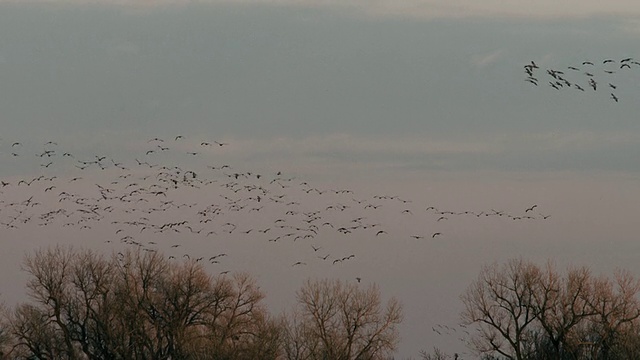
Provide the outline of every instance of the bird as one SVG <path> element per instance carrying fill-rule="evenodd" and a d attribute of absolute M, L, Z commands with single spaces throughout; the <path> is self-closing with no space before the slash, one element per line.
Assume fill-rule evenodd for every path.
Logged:
<path fill-rule="evenodd" d="M 172 252 L 169 258 L 208 262 L 218 265 L 223 255 L 196 253 L 178 250 L 187 247 L 186 242 L 163 242 L 162 237 L 155 238 L 156 245 L 151 237 L 159 233 L 165 235 L 178 233 L 192 239 L 215 241 L 215 246 L 224 246 L 223 239 L 218 243 L 217 231 L 221 227 L 224 235 L 241 233 L 250 234 L 270 233 L 263 238 L 277 246 L 295 246 L 309 238 L 311 243 L 300 248 L 308 254 L 310 249 L 325 267 L 354 259 L 358 254 L 337 257 L 330 244 L 319 242 L 326 234 L 337 231 L 347 238 L 351 236 L 392 234 L 392 230 L 376 220 L 385 216 L 371 209 L 385 207 L 409 221 L 419 214 L 402 216 L 420 208 L 407 203 L 413 200 L 387 195 L 362 196 L 341 188 L 331 189 L 316 187 L 309 181 L 293 177 L 287 178 L 284 171 L 264 170 L 263 176 L 252 169 L 242 169 L 232 163 L 212 166 L 203 162 L 207 160 L 205 151 L 191 161 L 183 161 L 177 166 L 168 159 L 184 159 L 178 155 L 197 148 L 178 150 L 164 146 L 161 138 L 153 138 L 148 145 L 126 159 L 89 155 L 87 162 L 71 157 L 69 164 L 85 170 L 81 176 L 74 174 L 57 179 L 45 173 L 39 177 L 18 179 L 0 177 L 0 225 L 10 229 L 38 222 L 44 226 L 57 224 L 91 231 L 111 225 L 110 234 L 116 233 L 115 238 L 106 240 L 113 246 L 139 247 L 144 251 L 166 248 Z M 34 161 L 32 166 L 43 172 L 54 170 L 64 160 L 55 160 L 59 154 L 45 148 L 45 152 L 34 152 L 38 157 L 51 156 L 50 165 Z M 480 216 L 499 215 L 498 211 L 486 212 L 466 212 L 442 211 L 430 205 L 425 212 L 433 211 L 438 220 L 464 214 Z M 11 206 L 5 193 L 19 184 L 23 194 L 33 189 L 33 200 L 17 201 Z M 573 79 L 564 79 L 561 71 L 553 70 L 554 86 L 564 89 L 575 87 Z M 312 264 L 298 259 L 286 259 L 282 266 L 287 268 Z M 422 233 L 404 234 L 412 239 L 424 239 L 431 234 L 433 239 L 441 233 L 426 232 Z M 538 83 L 535 71 L 537 65 L 533 62 L 524 68 L 533 75 L 531 81 Z M 157 164 L 139 161 L 150 150 L 148 158 L 158 158 Z M 15 145 L 15 152 L 23 156 L 22 145 Z M 110 169 L 95 175 L 86 172 L 99 171 L 98 167 Z M 223 146 L 227 143 L 210 142 L 205 144 Z M 166 137 L 178 141 L 182 135 Z M 44 209 L 51 198 L 52 209 Z M 196 199 L 185 203 L 179 199 Z M 534 217 L 541 220 L 545 217 L 541 214 Z M 340 216 L 328 216 L 343 212 Z M 11 209 L 7 212 L 2 205 Z"/>
<path fill-rule="evenodd" d="M 538 208 L 538 205 L 536 204 L 526 209 L 525 212 L 533 211 L 537 206 Z"/>
<path fill-rule="evenodd" d="M 439 232 L 436 232 L 432 234 L 432 238 L 435 238 L 437 236 L 443 235 Z"/>
<path fill-rule="evenodd" d="M 532 78 L 528 78 L 524 80 L 528 82 L 529 82 L 536 86 L 538 86 L 538 84 L 537 79 Z"/>

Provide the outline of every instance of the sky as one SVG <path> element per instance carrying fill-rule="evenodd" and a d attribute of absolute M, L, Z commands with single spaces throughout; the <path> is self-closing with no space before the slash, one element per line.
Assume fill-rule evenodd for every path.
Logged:
<path fill-rule="evenodd" d="M 0 240 L 0 299 L 9 304 L 24 299 L 25 273 L 20 270 L 23 255 L 43 246 L 68 243 L 109 253 L 133 246 L 114 232 L 121 228 L 138 242 L 172 255 L 229 253 L 220 264 L 206 264 L 208 271 L 248 271 L 257 277 L 274 312 L 285 311 L 295 300 L 295 291 L 309 277 L 329 277 L 378 284 L 384 297 L 394 296 L 403 302 L 405 314 L 397 357 L 417 357 L 420 350 L 468 351 L 455 335 L 439 335 L 431 329 L 439 324 L 456 325 L 461 305 L 458 297 L 475 278 L 482 265 L 519 256 L 541 263 L 550 260 L 561 265 L 586 265 L 605 275 L 620 267 L 639 273 L 636 216 L 640 210 L 640 123 L 637 118 L 640 89 L 640 53 L 640 5 L 630 1 L 540 1 L 526 5 L 513 1 L 360 1 L 275 0 L 271 1 L 33 1 L 0 1 L 0 180 L 9 184 L 0 188 Z M 122 223 L 144 217 L 140 212 L 164 206 L 167 214 L 147 213 L 148 225 L 179 218 L 216 235 L 152 233 Z M 99 185 L 121 195 L 129 188 L 145 188 L 135 204 L 104 200 L 98 218 L 78 216 L 77 197 L 94 200 L 103 194 Z M 188 184 L 160 200 L 158 179 Z M 59 209 L 76 212 L 74 227 L 62 218 L 46 219 L 42 214 Z M 304 230 L 276 229 L 274 221 L 290 210 L 296 213 L 286 222 Z M 361 227 L 345 234 L 330 229 L 326 222 L 338 228 L 352 223 Z M 526 67 L 534 61 L 533 82 L 527 82 Z M 211 222 L 199 224 L 202 209 L 208 209 Z M 292 239 L 309 234 L 312 222 L 319 227 L 313 237 Z M 304 214 L 316 211 L 322 219 L 312 220 Z M 180 167 L 159 174 L 161 165 Z M 570 85 L 546 72 L 558 72 Z M 188 180 L 187 168 L 199 175 Z M 263 203 L 253 200 L 262 190 Z"/>

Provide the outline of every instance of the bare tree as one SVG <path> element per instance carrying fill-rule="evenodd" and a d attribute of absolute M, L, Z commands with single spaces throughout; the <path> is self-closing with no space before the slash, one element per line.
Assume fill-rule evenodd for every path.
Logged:
<path fill-rule="evenodd" d="M 433 352 L 427 352 L 424 350 L 421 351 L 420 354 L 422 360 L 452 360 L 450 359 L 456 360 L 460 357 L 459 356 L 456 352 L 452 357 L 444 352 L 438 348 L 434 346 Z"/>
<path fill-rule="evenodd" d="M 261 303 L 264 296 L 252 278 L 244 273 L 229 277 L 211 278 L 197 262 L 173 263 L 157 252 L 127 251 L 107 259 L 89 251 L 76 252 L 69 248 L 56 248 L 39 251 L 25 259 L 25 268 L 31 275 L 28 285 L 29 293 L 34 303 L 19 304 L 9 317 L 10 331 L 14 338 L 16 354 L 44 359 L 233 359 L 276 358 L 280 331 L 279 323 L 271 319 Z"/>
<path fill-rule="evenodd" d="M 400 303 L 394 298 L 390 299 L 384 308 L 381 302 L 379 289 L 374 284 L 364 289 L 355 284 L 326 280 L 314 281 L 308 280 L 304 286 L 297 292 L 298 308 L 294 310 L 293 320 L 286 324 L 286 356 L 290 359 L 334 359 L 339 360 L 362 359 L 383 359 L 397 346 L 398 338 L 397 325 L 402 321 L 402 311 Z"/>
<path fill-rule="evenodd" d="M 473 282 L 461 297 L 465 308 L 461 314 L 462 323 L 466 325 L 477 324 L 480 333 L 471 339 L 473 348 L 481 354 L 486 355 L 492 355 L 496 353 L 508 359 L 525 359 L 531 351 L 533 323 L 536 318 L 535 295 L 541 274 L 539 268 L 532 263 L 519 259 L 514 259 L 501 266 L 497 264 L 486 266 L 482 269 L 477 280 Z"/>
<path fill-rule="evenodd" d="M 548 359 L 559 359 L 579 356 L 581 340 L 576 335 L 576 327 L 587 318 L 595 314 L 589 304 L 593 289 L 590 272 L 586 267 L 576 268 L 570 268 L 567 272 L 566 277 L 562 277 L 552 264 L 549 262 L 539 278 L 539 282 L 533 295 L 534 299 L 533 304 L 542 336 L 539 340 L 539 352 L 546 352 Z"/>
<path fill-rule="evenodd" d="M 270 318 L 267 311 L 261 304 L 264 294 L 257 285 L 255 279 L 245 273 L 237 273 L 231 277 L 222 276 L 216 282 L 218 290 L 215 292 L 224 296 L 217 296 L 215 303 L 210 305 L 208 319 L 204 324 L 208 330 L 208 337 L 210 346 L 203 348 L 209 353 L 216 353 L 216 359 L 247 359 L 260 358 L 267 359 L 276 357 L 278 352 L 280 335 L 279 322 Z"/>
<path fill-rule="evenodd" d="M 304 360 L 313 359 L 313 355 L 317 353 L 321 346 L 321 340 L 317 337 L 313 336 L 313 330 L 305 323 L 299 308 L 295 308 L 288 314 L 282 317 L 283 340 L 282 345 L 285 358 L 291 360 Z"/>
<path fill-rule="evenodd" d="M 36 320 L 33 316 L 37 315 L 43 317 L 43 326 L 51 326 L 44 332 L 50 332 L 53 337 L 62 340 L 63 346 L 56 349 L 58 356 L 74 360 L 78 358 L 78 346 L 73 342 L 71 325 L 67 320 L 66 314 L 68 310 L 71 281 L 71 269 L 73 261 L 73 253 L 71 248 L 56 247 L 51 249 L 37 251 L 34 256 L 27 257 L 25 261 L 25 270 L 32 276 L 27 285 L 30 297 L 44 307 L 37 309 L 33 309 L 25 319 Z"/>
<path fill-rule="evenodd" d="M 640 281 L 633 278 L 629 272 L 615 271 L 613 279 L 602 276 L 595 279 L 587 268 L 569 268 L 564 277 L 550 264 L 542 270 L 533 264 L 516 258 L 501 266 L 495 264 L 483 268 L 478 278 L 461 297 L 465 307 L 461 317 L 464 325 L 476 324 L 478 332 L 471 339 L 471 346 L 482 355 L 491 358 L 551 360 L 574 359 L 640 359 Z"/>
<path fill-rule="evenodd" d="M 590 305 L 594 315 L 590 318 L 589 335 L 585 340 L 593 344 L 592 348 L 596 356 L 601 359 L 622 358 L 628 358 L 623 354 L 617 353 L 625 346 L 619 347 L 626 343 L 637 342 L 638 335 L 636 322 L 640 315 L 640 304 L 637 297 L 640 292 L 640 281 L 634 279 L 629 272 L 619 270 L 614 273 L 614 280 L 605 277 L 601 277 L 594 280 L 593 293 L 590 299 Z"/>
<path fill-rule="evenodd" d="M 16 359 L 25 358 L 48 359 L 53 359 L 64 353 L 64 341 L 60 333 L 50 324 L 49 320 L 50 316 L 35 306 L 28 304 L 21 304 L 16 307 L 14 312 L 9 317 L 9 321 L 10 331 L 16 341 L 10 355 Z"/>
<path fill-rule="evenodd" d="M 0 359 L 5 359 L 8 352 L 10 352 L 10 344 L 11 338 L 9 330 L 9 326 L 6 321 L 6 308 L 0 303 Z"/>

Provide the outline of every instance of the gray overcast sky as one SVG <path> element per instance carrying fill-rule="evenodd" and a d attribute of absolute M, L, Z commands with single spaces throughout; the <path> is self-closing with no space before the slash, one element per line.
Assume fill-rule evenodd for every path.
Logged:
<path fill-rule="evenodd" d="M 395 295 L 405 303 L 406 316 L 399 355 L 416 356 L 420 348 L 460 349 L 460 343 L 435 336 L 430 329 L 435 323 L 455 323 L 459 304 L 452 305 L 483 263 L 515 256 L 587 265 L 606 272 L 620 265 L 640 272 L 634 215 L 640 211 L 640 122 L 637 118 L 640 90 L 640 67 L 620 69 L 622 58 L 640 59 L 640 4 L 629 1 L 540 1 L 523 6 L 517 1 L 293 1 L 104 1 L 0 1 L 0 176 L 13 184 L 2 192 L 3 200 L 28 198 L 30 189 L 13 187 L 21 179 L 43 174 L 42 159 L 35 156 L 48 140 L 86 160 L 102 154 L 131 164 L 149 149 L 148 139 L 184 136 L 184 141 L 170 144 L 175 151 L 194 151 L 203 140 L 230 143 L 197 159 L 171 154 L 161 161 L 177 161 L 182 167 L 228 163 L 244 171 L 284 172 L 324 188 L 351 188 L 366 199 L 381 193 L 411 199 L 414 213 L 431 205 L 454 210 L 522 212 L 534 203 L 550 219 L 524 223 L 462 218 L 425 224 L 398 215 L 403 205 L 390 206 L 376 217 L 395 235 L 391 242 L 360 235 L 350 244 L 328 237 L 316 243 L 359 254 L 358 262 L 341 269 L 317 265 L 291 275 L 290 263 L 310 254 L 295 247 L 256 252 L 255 242 L 223 242 L 217 246 L 235 250 L 235 269 L 255 272 L 274 304 L 290 301 L 302 280 L 309 276 L 334 276 L 352 280 L 357 275 L 380 284 L 384 295 Z M 25 276 L 18 271 L 23 252 L 62 240 L 100 247 L 112 229 L 68 233 L 59 228 L 46 233 L 26 223 L 18 229 L 0 229 L 6 250 L 0 292 L 8 302 L 17 300 Z M 560 70 L 587 90 L 551 88 L 546 69 Z M 75 175 L 75 163 L 59 160 L 46 172 L 64 179 Z M 408 237 L 422 230 L 429 235 L 437 229 L 445 235 L 442 242 L 417 243 Z M 538 87 L 526 82 L 523 65 L 537 62 Z M 585 72 L 592 71 L 599 83 L 598 91 L 590 90 Z M 265 219 L 246 213 L 241 221 L 258 224 Z M 83 173 L 89 188 L 102 173 Z M 14 210 L 4 209 L 0 217 L 5 224 Z M 615 67 L 601 63 L 608 58 L 615 59 Z M 193 245 L 193 252 L 205 248 L 205 243 Z M 594 61 L 592 69 L 581 63 Z M 581 67 L 575 74 L 568 66 Z"/>

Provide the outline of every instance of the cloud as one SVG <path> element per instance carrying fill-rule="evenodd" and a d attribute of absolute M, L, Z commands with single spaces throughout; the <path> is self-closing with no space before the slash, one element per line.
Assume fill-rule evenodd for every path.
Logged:
<path fill-rule="evenodd" d="M 624 32 L 627 33 L 631 34 L 636 35 L 640 34 L 640 18 L 635 18 L 631 19 L 626 19 L 620 23 L 619 29 Z"/>
<path fill-rule="evenodd" d="M 246 151 L 246 155 L 258 153 L 288 159 L 292 164 L 309 162 L 309 166 L 346 167 L 346 171 L 357 165 L 365 169 L 385 170 L 394 171 L 398 168 L 425 170 L 468 170 L 487 169 L 507 171 L 534 169 L 545 171 L 567 166 L 574 170 L 584 171 L 610 169 L 635 171 L 637 167 L 628 152 L 640 145 L 640 134 L 635 132 L 601 132 L 582 131 L 578 132 L 529 133 L 511 134 L 504 133 L 478 134 L 467 137 L 448 138 L 411 136 L 393 138 L 375 137 L 361 137 L 343 133 L 297 139 L 291 138 L 282 138 L 267 140 L 250 140 L 244 144 L 240 141 L 239 151 Z"/>
<path fill-rule="evenodd" d="M 541 0 L 534 2 L 524 3 L 520 1 L 488 0 L 479 1 L 475 0 L 457 0 L 453 1 L 441 0 L 407 0 L 401 1 L 389 0 L 376 2 L 372 8 L 374 12 L 430 18 L 451 17 L 455 18 L 466 17 L 506 17 L 529 18 L 583 18 L 595 16 L 612 15 L 636 16 L 640 14 L 640 6 L 637 2 L 628 0 L 615 0 L 606 2 L 590 0 L 565 0 L 561 1 L 549 0 Z"/>
<path fill-rule="evenodd" d="M 535 143 L 546 150 L 581 151 L 611 148 L 621 146 L 634 145 L 640 143 L 640 134 L 633 132 L 603 132 L 582 131 L 578 132 L 558 133 L 544 133 L 532 134 L 518 140 L 519 143 Z"/>
<path fill-rule="evenodd" d="M 586 0 L 542 0 L 524 3 L 520 1 L 510 0 L 394 0 L 0 0 L 5 3 L 94 4 L 112 4 L 140 8 L 169 5 L 187 5 L 196 3 L 201 4 L 227 4 L 289 6 L 327 8 L 350 8 L 362 13 L 372 16 L 398 16 L 430 19 L 435 18 L 473 18 L 480 17 L 533 18 L 584 18 L 598 16 L 618 15 L 627 18 L 640 16 L 640 3 L 634 0 L 616 0 L 608 1 Z"/>
<path fill-rule="evenodd" d="M 409 138 L 405 137 L 399 138 L 360 137 L 342 133 L 336 133 L 322 136 L 313 136 L 302 138 L 279 137 L 271 139 L 252 139 L 224 140 L 235 145 L 228 150 L 234 151 L 238 154 L 243 152 L 247 155 L 251 153 L 289 153 L 293 155 L 314 156 L 331 156 L 331 154 L 343 155 L 355 157 L 362 156 L 417 156 L 440 155 L 487 154 L 493 154 L 501 152 L 501 147 L 492 142 L 461 140 L 439 140 L 420 137 Z"/>
<path fill-rule="evenodd" d="M 504 50 L 496 50 L 491 52 L 479 54 L 472 55 L 471 60 L 471 65 L 477 68 L 483 68 L 494 63 L 500 59 L 504 56 L 505 52 Z"/>
<path fill-rule="evenodd" d="M 198 156 L 183 157 L 183 161 L 208 161 L 224 155 L 225 162 L 244 164 L 251 167 L 303 167 L 308 171 L 314 172 L 334 168 L 346 167 L 352 170 L 354 166 L 373 169 L 385 168 L 391 170 L 399 166 L 411 167 L 413 162 L 426 163 L 439 167 L 452 165 L 458 160 L 475 156 L 493 156 L 503 152 L 502 146 L 493 141 L 462 139 L 442 139 L 422 137 L 365 137 L 342 133 L 297 137 L 226 137 L 218 140 L 230 145 L 224 147 L 201 145 L 203 139 L 187 137 L 179 141 L 168 141 L 162 144 L 172 150 L 166 154 L 185 154 L 189 152 L 198 152 Z M 144 141 L 130 149 L 135 153 L 143 153 L 147 150 L 157 150 L 157 146 Z M 156 157 L 165 155 L 158 151 L 150 156 L 151 161 L 156 161 Z"/>
<path fill-rule="evenodd" d="M 214 146 L 201 146 L 202 139 L 186 137 L 179 142 L 169 141 L 164 145 L 172 148 L 170 153 L 183 155 L 196 150 L 199 156 L 182 156 L 181 161 L 203 161 L 214 164 L 223 156 L 225 162 L 263 170 L 273 168 L 301 171 L 316 175 L 328 171 L 392 173 L 399 169 L 425 171 L 437 170 L 454 171 L 476 170 L 513 171 L 528 170 L 550 171 L 565 167 L 569 170 L 627 169 L 634 172 L 637 167 L 629 151 L 636 153 L 640 142 L 640 132 L 601 132 L 582 131 L 576 132 L 520 133 L 490 133 L 446 138 L 426 135 L 378 136 L 362 136 L 345 133 L 338 133 L 300 137 L 226 137 L 218 140 L 230 145 L 222 147 Z M 145 142 L 132 152 L 139 153 L 156 147 Z M 149 157 L 153 161 L 160 159 L 163 155 L 159 153 Z"/>

